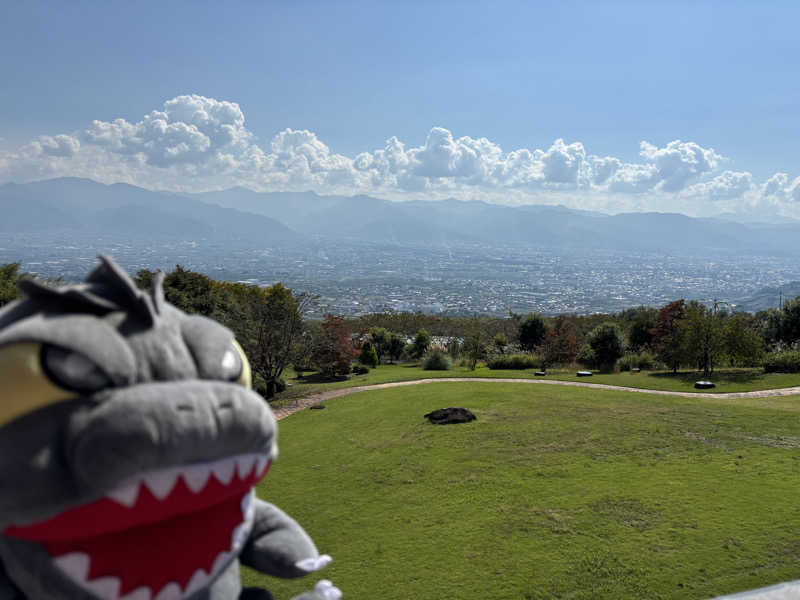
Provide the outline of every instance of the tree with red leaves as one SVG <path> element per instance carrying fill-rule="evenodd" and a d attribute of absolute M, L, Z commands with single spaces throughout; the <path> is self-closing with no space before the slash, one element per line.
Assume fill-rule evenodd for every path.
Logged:
<path fill-rule="evenodd" d="M 314 341 L 313 362 L 325 377 L 337 377 L 347 375 L 350 371 L 350 362 L 357 355 L 351 339 L 350 331 L 343 317 L 327 314 L 320 328 L 320 333 Z"/>
<path fill-rule="evenodd" d="M 544 347 L 545 361 L 547 365 L 562 364 L 568 364 L 574 362 L 582 343 L 582 336 L 579 329 L 570 318 L 560 315 L 555 318 L 552 328 L 548 329 L 546 333 Z"/>
<path fill-rule="evenodd" d="M 681 299 L 670 303 L 659 310 L 655 325 L 651 331 L 652 337 L 652 343 L 656 351 L 658 358 L 676 373 L 678 368 L 685 359 L 685 336 L 686 330 L 683 324 L 686 317 L 685 301 Z"/>

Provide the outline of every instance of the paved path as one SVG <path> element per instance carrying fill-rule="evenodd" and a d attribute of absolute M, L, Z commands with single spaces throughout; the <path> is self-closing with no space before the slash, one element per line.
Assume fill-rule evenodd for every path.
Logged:
<path fill-rule="evenodd" d="M 330 399 L 354 393 L 371 390 L 422 384 L 444 382 L 480 382 L 517 383 L 543 385 L 558 385 L 607 390 L 615 390 L 660 395 L 699 398 L 717 398 L 726 399 L 770 397 L 800 395 L 800 386 L 794 387 L 746 392 L 718 393 L 684 392 L 657 390 L 583 382 L 536 379 L 502 378 L 430 378 L 424 379 L 344 388 L 322 392 L 303 398 L 299 398 L 295 404 L 274 409 L 275 416 L 279 420 L 308 407 Z"/>

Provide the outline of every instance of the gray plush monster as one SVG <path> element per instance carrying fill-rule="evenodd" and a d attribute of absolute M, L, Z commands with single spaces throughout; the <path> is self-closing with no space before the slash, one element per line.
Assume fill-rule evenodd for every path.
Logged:
<path fill-rule="evenodd" d="M 229 330 L 206 318 L 185 314 L 164 301 L 160 277 L 154 281 L 152 295 L 137 289 L 125 272 L 105 257 L 83 285 L 51 288 L 30 280 L 20 283 L 25 297 L 0 310 L 0 600 L 118 600 L 264 600 L 272 597 L 266 590 L 240 588 L 239 562 L 276 577 L 299 577 L 325 566 L 331 557 L 319 554 L 312 541 L 299 525 L 279 509 L 254 497 L 253 486 L 264 476 L 277 453 L 275 420 L 265 401 L 250 389 L 250 367 Z M 333 600 L 342 594 L 328 582 L 322 581 L 301 600 Z"/>

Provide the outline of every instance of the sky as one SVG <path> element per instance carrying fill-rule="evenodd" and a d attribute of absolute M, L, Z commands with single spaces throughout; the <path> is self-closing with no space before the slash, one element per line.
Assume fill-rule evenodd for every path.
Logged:
<path fill-rule="evenodd" d="M 0 183 L 73 176 L 179 191 L 202 191 L 239 185 L 262 191 L 313 190 L 319 193 L 367 194 L 395 200 L 457 198 L 514 204 L 547 203 L 611 212 L 647 209 L 707 216 L 733 212 L 753 218 L 800 217 L 800 38 L 797 34 L 799 2 L 680 1 L 486 2 L 424 0 L 161 2 L 7 0 L 0 4 Z"/>

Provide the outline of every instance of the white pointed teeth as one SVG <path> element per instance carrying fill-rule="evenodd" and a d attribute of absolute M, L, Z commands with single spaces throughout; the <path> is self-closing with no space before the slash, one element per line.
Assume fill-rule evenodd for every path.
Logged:
<path fill-rule="evenodd" d="M 239 478 L 244 479 L 250 475 L 253 471 L 253 467 L 256 461 L 257 456 L 250 454 L 252 455 L 243 455 L 236 458 L 237 469 Z"/>
<path fill-rule="evenodd" d="M 78 583 L 82 583 L 87 579 L 90 565 L 90 559 L 89 555 L 81 552 L 72 552 L 55 558 L 54 562 L 56 566 L 73 580 Z"/>
<path fill-rule="evenodd" d="M 231 481 L 233 477 L 235 466 L 235 460 L 226 459 L 226 460 L 219 461 L 212 463 L 211 468 L 214 475 L 217 480 L 224 485 L 228 485 Z"/>
<path fill-rule="evenodd" d="M 263 476 L 268 464 L 270 459 L 266 456 L 258 456 L 256 463 L 256 476 L 260 477 Z"/>
<path fill-rule="evenodd" d="M 326 600 L 339 600 L 342 596 L 341 590 L 333 585 L 331 581 L 327 580 L 320 580 L 316 585 L 314 591 Z"/>
<path fill-rule="evenodd" d="M 179 469 L 165 469 L 144 474 L 143 479 L 144 482 L 154 496 L 159 500 L 165 499 L 173 489 L 181 472 Z"/>
<path fill-rule="evenodd" d="M 155 596 L 154 600 L 180 600 L 183 596 L 180 586 L 176 583 L 172 582 L 163 587 L 159 593 Z"/>
<path fill-rule="evenodd" d="M 144 586 L 137 588 L 124 596 L 119 600 L 151 600 L 152 595 L 149 588 Z"/>
<path fill-rule="evenodd" d="M 83 583 L 84 587 L 92 592 L 96 597 L 104 599 L 115 599 L 119 598 L 119 592 L 121 583 L 119 578 L 110 576 L 95 579 Z"/>
<path fill-rule="evenodd" d="M 179 479 L 183 479 L 186 486 L 192 493 L 198 494 L 206 488 L 212 475 L 220 484 L 228 486 L 234 479 L 234 475 L 241 481 L 253 476 L 260 478 L 265 475 L 271 457 L 264 454 L 244 454 L 207 463 L 196 463 L 154 471 L 142 474 L 123 482 L 119 487 L 106 493 L 107 497 L 128 508 L 134 507 L 138 501 L 142 483 L 145 484 L 154 497 L 162 501 L 172 493 Z"/>
<path fill-rule="evenodd" d="M 315 557 L 312 557 L 300 560 L 294 564 L 297 568 L 309 573 L 323 569 L 332 562 L 332 557 L 326 554 Z"/>
<path fill-rule="evenodd" d="M 206 485 L 211 474 L 209 466 L 200 464 L 202 465 L 188 465 L 182 472 L 182 476 L 188 488 L 194 493 L 199 493 Z"/>
<path fill-rule="evenodd" d="M 138 498 L 140 485 L 138 480 L 126 484 L 108 493 L 108 496 L 120 504 L 129 508 L 135 505 Z"/>

